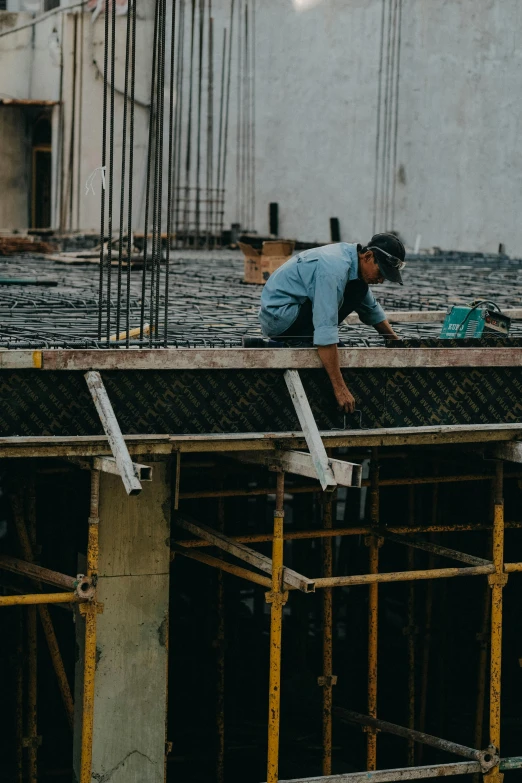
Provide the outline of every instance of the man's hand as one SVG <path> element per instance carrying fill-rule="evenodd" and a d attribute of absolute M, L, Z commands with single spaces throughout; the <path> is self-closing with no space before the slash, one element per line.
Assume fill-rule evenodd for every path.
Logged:
<path fill-rule="evenodd" d="M 329 376 L 337 402 L 343 412 L 348 413 L 353 413 L 355 409 L 355 399 L 345 384 L 340 368 L 337 344 L 325 346 L 317 346 L 319 356 Z"/>
<path fill-rule="evenodd" d="M 355 399 L 345 384 L 344 383 L 336 389 L 334 386 L 334 393 L 338 404 L 342 412 L 347 413 L 353 413 L 355 409 Z"/>
<path fill-rule="evenodd" d="M 401 339 L 394 331 L 387 319 L 381 322 L 374 325 L 374 327 L 378 333 L 384 336 L 385 338 L 397 340 Z"/>

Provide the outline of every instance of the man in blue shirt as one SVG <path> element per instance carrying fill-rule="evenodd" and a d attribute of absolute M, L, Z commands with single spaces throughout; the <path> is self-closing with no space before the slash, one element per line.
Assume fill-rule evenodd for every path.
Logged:
<path fill-rule="evenodd" d="M 393 234 L 381 233 L 375 235 L 367 246 L 345 243 L 339 243 L 304 251 L 292 257 L 271 275 L 262 291 L 259 318 L 263 334 L 269 337 L 311 337 L 329 377 L 337 401 L 342 411 L 351 412 L 355 409 L 355 400 L 345 383 L 340 370 L 338 350 L 339 326 L 351 311 L 357 312 L 362 322 L 372 326 L 386 338 L 399 339 L 389 323 L 382 308 L 375 299 L 368 285 L 384 283 L 384 279 L 403 285 L 400 269 L 404 266 L 405 250 L 401 241 Z"/>

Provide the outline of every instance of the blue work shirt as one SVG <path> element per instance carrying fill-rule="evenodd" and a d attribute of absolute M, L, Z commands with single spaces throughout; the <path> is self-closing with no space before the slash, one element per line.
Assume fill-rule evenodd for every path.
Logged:
<path fill-rule="evenodd" d="M 281 335 L 291 326 L 297 317 L 300 307 L 307 299 L 311 301 L 313 310 L 314 345 L 329 345 L 339 342 L 338 311 L 343 301 L 346 284 L 358 278 L 358 259 L 357 244 L 337 243 L 301 252 L 294 256 L 271 274 L 263 289 L 259 317 L 263 335 L 271 337 Z M 385 320 L 386 316 L 370 289 L 355 310 L 366 325 L 374 325 Z"/>

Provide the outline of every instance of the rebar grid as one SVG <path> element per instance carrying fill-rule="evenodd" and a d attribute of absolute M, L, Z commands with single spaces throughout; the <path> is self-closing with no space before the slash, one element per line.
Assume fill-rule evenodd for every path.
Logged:
<path fill-rule="evenodd" d="M 98 269 L 95 263 L 67 265 L 42 257 L 15 257 L 2 259 L 2 278 L 35 278 L 41 282 L 56 281 L 58 285 L 52 288 L 29 285 L 0 286 L 0 347 L 37 348 L 87 348 L 168 346 L 173 347 L 240 347 L 243 335 L 261 336 L 257 317 L 261 286 L 243 284 L 243 259 L 238 251 L 170 251 L 168 301 L 161 291 L 157 304 L 167 324 L 167 335 L 154 331 L 142 339 L 125 337 L 118 342 L 98 339 Z M 448 305 L 467 303 L 478 297 L 490 298 L 502 308 L 521 305 L 522 261 L 495 256 L 476 257 L 464 254 L 445 254 L 440 256 L 411 258 L 406 269 L 404 287 L 395 286 L 389 283 L 376 287 L 376 294 L 386 311 L 445 309 Z M 141 264 L 136 261 L 127 278 L 129 309 L 128 319 L 120 316 L 120 328 L 140 328 L 143 299 Z M 359 347 L 383 345 L 383 341 L 370 326 L 344 324 L 340 331 L 342 341 L 348 346 Z M 430 339 L 440 334 L 440 324 L 411 324 L 397 325 L 396 331 L 403 338 Z M 109 337 L 119 333 L 117 307 L 111 309 Z M 522 323 L 514 321 L 511 333 L 513 337 L 522 337 Z M 102 305 L 105 312 L 109 303 L 104 289 Z"/>

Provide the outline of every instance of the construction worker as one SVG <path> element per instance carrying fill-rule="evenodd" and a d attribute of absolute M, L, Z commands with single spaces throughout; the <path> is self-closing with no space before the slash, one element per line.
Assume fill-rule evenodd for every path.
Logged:
<path fill-rule="evenodd" d="M 375 299 L 369 285 L 384 283 L 385 279 L 403 285 L 400 270 L 404 267 L 405 249 L 401 241 L 392 233 L 380 233 L 373 236 L 367 246 L 348 243 L 338 243 L 308 250 L 297 254 L 287 261 L 270 276 L 262 292 L 259 318 L 264 335 L 274 339 L 296 337 L 311 338 L 330 379 L 337 402 L 342 412 L 353 413 L 356 401 L 345 383 L 340 369 L 338 349 L 339 339 L 339 326 L 350 313 L 355 311 L 362 322 L 373 327 L 386 338 L 399 339 L 389 323 L 382 308 Z"/>

